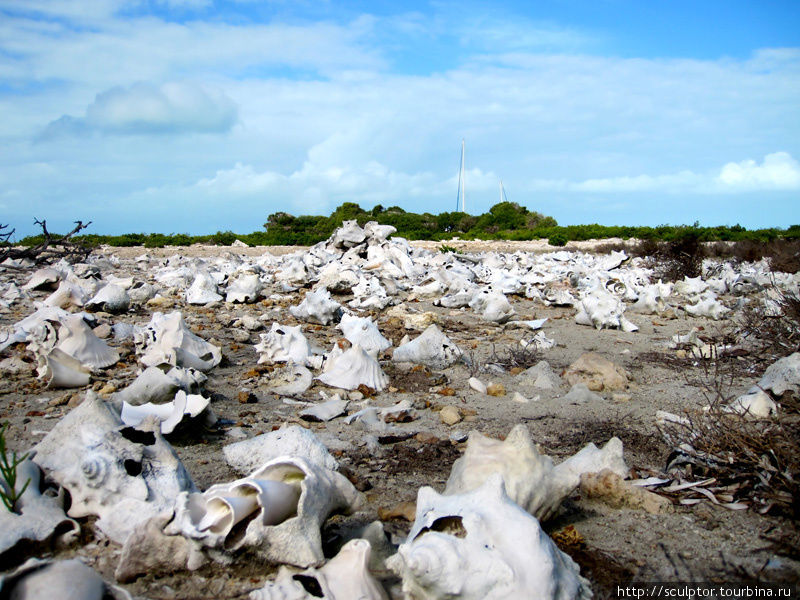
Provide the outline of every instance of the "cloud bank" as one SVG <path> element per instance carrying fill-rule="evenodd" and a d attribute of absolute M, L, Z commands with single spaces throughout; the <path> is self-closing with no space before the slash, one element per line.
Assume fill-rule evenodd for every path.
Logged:
<path fill-rule="evenodd" d="M 42 140 L 68 135 L 80 135 L 90 132 L 118 135 L 148 134 L 221 133 L 231 130 L 237 119 L 237 109 L 233 101 L 220 91 L 205 88 L 194 83 L 182 82 L 171 82 L 157 86 L 146 83 L 137 83 L 127 88 L 115 87 L 99 94 L 88 107 L 83 117 L 62 116 L 48 124 L 41 136 Z"/>

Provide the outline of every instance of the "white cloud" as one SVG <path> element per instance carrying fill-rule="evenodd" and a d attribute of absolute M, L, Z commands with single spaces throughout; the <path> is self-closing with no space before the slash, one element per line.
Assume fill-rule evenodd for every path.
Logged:
<path fill-rule="evenodd" d="M 725 165 L 720 171 L 717 181 L 724 189 L 732 191 L 787 190 L 800 190 L 800 163 L 789 154 L 785 152 L 776 152 L 765 156 L 762 163 L 758 164 L 753 160 L 746 160 L 736 163 L 732 162 Z"/>
<path fill-rule="evenodd" d="M 202 133 L 218 133 L 230 130 L 237 120 L 237 110 L 233 101 L 220 91 L 204 88 L 194 83 L 180 82 L 170 82 L 159 86 L 143 83 L 137 83 L 128 88 L 116 87 L 97 95 L 93 103 L 88 106 L 84 117 L 77 118 L 65 115 L 49 124 L 42 135 L 44 139 L 67 135 L 97 132 L 112 134 L 157 134 L 197 132 Z"/>

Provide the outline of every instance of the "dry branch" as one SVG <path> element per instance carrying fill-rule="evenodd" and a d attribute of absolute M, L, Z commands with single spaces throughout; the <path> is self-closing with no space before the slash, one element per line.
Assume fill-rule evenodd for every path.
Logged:
<path fill-rule="evenodd" d="M 34 265 L 49 264 L 63 258 L 72 261 L 83 261 L 91 252 L 91 247 L 72 241 L 72 237 L 89 226 L 92 222 L 75 221 L 75 227 L 67 234 L 54 237 L 47 229 L 46 220 L 34 219 L 34 223 L 41 226 L 43 239 L 40 243 L 27 248 L 7 247 L 0 251 L 0 264 L 8 259 L 12 261 L 31 261 Z M 7 231 L 8 225 L 0 225 L 0 243 L 7 243 L 15 230 Z M 10 263 L 3 266 L 14 268 Z"/>

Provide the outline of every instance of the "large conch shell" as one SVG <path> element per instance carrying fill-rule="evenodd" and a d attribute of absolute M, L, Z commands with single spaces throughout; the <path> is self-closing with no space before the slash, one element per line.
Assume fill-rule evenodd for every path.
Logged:
<path fill-rule="evenodd" d="M 352 390 L 364 385 L 377 391 L 382 391 L 388 384 L 388 377 L 383 373 L 377 360 L 356 344 L 338 356 L 331 360 L 325 372 L 317 378 L 328 386 Z"/>
<path fill-rule="evenodd" d="M 301 326 L 292 327 L 273 322 L 269 332 L 260 334 L 260 343 L 253 346 L 259 354 L 258 364 L 267 363 L 283 362 L 306 366 L 318 366 L 313 358 L 309 343 L 301 331 Z"/>
<path fill-rule="evenodd" d="M 259 276 L 255 273 L 244 273 L 227 285 L 225 302 L 238 303 L 251 303 L 256 302 L 262 289 L 262 285 Z"/>
<path fill-rule="evenodd" d="M 443 369 L 450 366 L 460 359 L 462 355 L 461 350 L 442 333 L 436 325 L 430 325 L 422 334 L 413 340 L 402 345 L 395 349 L 391 360 L 398 362 L 408 362 L 424 365 L 434 369 Z"/>
<path fill-rule="evenodd" d="M 387 560 L 387 566 L 402 578 L 402 589 L 406 599 L 443 600 L 457 598 L 462 600 L 588 600 L 591 596 L 588 581 L 580 576 L 579 568 L 568 555 L 564 554 L 543 531 L 537 520 L 507 497 L 500 474 L 492 474 L 481 487 L 466 493 L 450 496 L 439 495 L 433 488 L 423 487 L 418 492 L 415 521 L 406 541 L 398 549 L 398 553 Z"/>
<path fill-rule="evenodd" d="M 342 311 L 341 305 L 332 299 L 328 290 L 324 288 L 319 288 L 318 290 L 307 293 L 303 301 L 298 305 L 289 307 L 290 313 L 298 319 L 312 323 L 326 325 L 337 320 L 341 317 Z"/>
<path fill-rule="evenodd" d="M 796 397 L 800 397 L 800 353 L 796 352 L 788 356 L 780 359 L 768 367 L 761 378 L 758 383 L 759 388 L 772 392 L 776 397 L 780 397 L 788 392 Z"/>
<path fill-rule="evenodd" d="M 206 272 L 200 271 L 196 276 L 192 284 L 186 291 L 186 302 L 189 304 L 201 305 L 222 300 L 224 298 L 217 292 L 217 282 Z"/>
<path fill-rule="evenodd" d="M 165 315 L 159 312 L 153 313 L 150 323 L 143 328 L 135 331 L 134 337 L 137 352 L 141 354 L 140 362 L 146 366 L 170 365 L 193 368 L 204 372 L 218 365 L 222 358 L 221 348 L 207 342 L 190 331 L 186 325 L 179 310 Z"/>
<path fill-rule="evenodd" d="M 485 320 L 500 323 L 505 323 L 516 313 L 504 294 L 487 288 L 475 294 L 469 302 L 469 306 L 476 312 L 481 314 L 481 317 Z"/>
<path fill-rule="evenodd" d="M 71 315 L 60 320 L 61 326 L 58 333 L 59 341 L 56 348 L 71 356 L 92 369 L 101 369 L 113 365 L 119 361 L 119 353 L 95 335 L 80 315 Z"/>
<path fill-rule="evenodd" d="M 297 574 L 285 568 L 281 569 L 275 581 L 267 584 L 264 588 L 251 592 L 249 596 L 250 600 L 312 600 L 317 597 L 326 600 L 388 600 L 386 593 L 380 584 L 370 573 L 368 568 L 371 552 L 370 542 L 364 539 L 353 539 L 346 543 L 335 557 L 318 569 L 312 568 Z"/>
<path fill-rule="evenodd" d="M 575 318 L 575 322 L 582 325 L 588 325 L 597 329 L 612 328 L 618 328 L 627 332 L 632 332 L 638 330 L 637 326 L 624 317 L 624 305 L 618 298 L 601 288 L 597 288 L 581 299 L 578 305 L 579 311 Z"/>
<path fill-rule="evenodd" d="M 249 473 L 272 460 L 282 456 L 294 456 L 319 465 L 331 470 L 338 470 L 338 462 L 328 451 L 326 447 L 312 431 L 296 425 L 285 425 L 278 430 L 262 434 L 251 439 L 233 443 L 223 447 L 223 453 L 228 464 L 239 473 Z"/>
<path fill-rule="evenodd" d="M 106 402 L 89 393 L 84 402 L 61 419 L 36 447 L 34 460 L 50 477 L 69 491 L 72 501 L 68 514 L 72 517 L 99 516 L 97 527 L 115 542 L 122 543 L 133 530 L 149 518 L 171 507 L 178 492 L 195 489 L 190 477 L 172 448 L 163 438 L 156 421 L 147 421 L 140 426 L 141 431 L 126 428 L 115 411 Z"/>
<path fill-rule="evenodd" d="M 117 284 L 109 283 L 102 288 L 84 305 L 88 308 L 100 308 L 106 312 L 113 313 L 118 313 L 126 311 L 130 307 L 131 299 L 124 288 Z"/>
<path fill-rule="evenodd" d="M 76 359 L 57 348 L 47 351 L 36 352 L 38 366 L 37 370 L 38 378 L 45 381 L 48 388 L 71 388 L 82 387 L 89 384 L 91 370 Z"/>
<path fill-rule="evenodd" d="M 381 352 L 391 347 L 391 343 L 382 335 L 377 326 L 370 318 L 362 318 L 348 314 L 344 314 L 338 326 L 342 331 L 346 339 L 353 344 L 360 345 L 366 352 L 375 357 Z"/>
<path fill-rule="evenodd" d="M 159 403 L 168 401 L 174 398 L 176 392 L 181 389 L 187 392 L 197 392 L 206 380 L 206 376 L 200 372 L 190 369 L 185 369 L 178 367 L 173 367 L 166 371 L 159 367 L 146 367 L 129 386 L 113 394 L 112 399 L 121 406 L 122 401 L 133 406 L 149 403 Z"/>
<path fill-rule="evenodd" d="M 77 536 L 80 530 L 79 524 L 65 514 L 63 508 L 64 497 L 47 495 L 40 492 L 41 470 L 29 457 L 17 466 L 16 490 L 18 498 L 13 511 L 6 510 L 4 506 L 0 508 L 0 556 L 11 549 L 17 544 L 25 540 L 36 542 L 42 542 L 51 538 L 59 531 L 62 539 L 67 540 Z M 10 491 L 6 482 L 0 479 L 0 486 L 6 494 Z M 23 492 L 22 486 L 26 486 Z"/>
<path fill-rule="evenodd" d="M 236 550 L 245 546 L 254 548 L 257 553 L 267 560 L 303 567 L 318 565 L 324 561 L 320 528 L 329 515 L 335 511 L 353 511 L 363 503 L 363 497 L 343 475 L 301 458 L 284 456 L 274 459 L 247 477 L 227 484 L 214 485 L 202 494 L 184 492 L 178 495 L 175 504 L 175 519 L 163 530 L 169 535 L 179 534 L 197 541 L 204 547 Z M 230 535 L 237 524 L 235 535 Z"/>
<path fill-rule="evenodd" d="M 622 442 L 614 437 L 600 450 L 593 444 L 589 444 L 580 451 L 557 466 L 549 456 L 540 454 L 533 443 L 528 430 L 522 423 L 513 428 L 504 441 L 489 438 L 476 431 L 470 433 L 466 450 L 463 456 L 454 463 L 444 491 L 446 495 L 463 493 L 478 488 L 494 473 L 501 473 L 508 497 L 542 522 L 554 515 L 565 498 L 576 489 L 580 482 L 580 475 L 585 472 L 599 472 L 607 467 L 624 478 L 628 471 L 622 457 Z"/>
<path fill-rule="evenodd" d="M 10 574 L 0 577 L 0 597 L 16 600 L 34 600 L 57 597 L 73 600 L 132 600 L 132 596 L 125 590 L 119 586 L 107 584 L 98 573 L 78 559 L 56 561 L 31 558 Z"/>

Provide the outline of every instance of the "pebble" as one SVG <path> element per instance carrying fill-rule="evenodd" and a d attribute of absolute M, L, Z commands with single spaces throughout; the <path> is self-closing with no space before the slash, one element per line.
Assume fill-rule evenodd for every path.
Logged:
<path fill-rule="evenodd" d="M 522 394 L 518 392 L 514 392 L 512 396 L 512 400 L 515 402 L 521 403 L 525 404 L 530 402 L 530 400 L 522 395 Z"/>
<path fill-rule="evenodd" d="M 244 439 L 248 437 L 244 430 L 240 427 L 235 427 L 230 429 L 226 432 L 226 436 L 233 439 Z"/>
<path fill-rule="evenodd" d="M 357 390 L 355 390 L 348 393 L 348 399 L 351 401 L 359 401 L 363 399 L 364 398 L 364 394 Z"/>
<path fill-rule="evenodd" d="M 444 424 L 449 425 L 453 425 L 461 421 L 462 419 L 460 412 L 458 408 L 454 406 L 446 406 L 441 409 L 439 415 L 440 419 Z"/>
<path fill-rule="evenodd" d="M 495 397 L 506 396 L 506 391 L 504 385 L 501 383 L 492 383 L 486 387 L 486 393 L 491 396 Z"/>
<path fill-rule="evenodd" d="M 487 392 L 487 388 L 485 384 L 475 377 L 471 377 L 468 381 L 469 387 L 475 391 L 479 393 L 484 394 Z"/>
<path fill-rule="evenodd" d="M 623 403 L 624 402 L 630 402 L 631 400 L 631 396 L 630 394 L 622 393 L 613 393 L 612 396 L 612 400 L 615 402 Z"/>
<path fill-rule="evenodd" d="M 117 387 L 112 382 L 108 382 L 97 392 L 102 395 L 107 395 L 113 393 L 117 390 Z"/>
<path fill-rule="evenodd" d="M 450 433 L 449 439 L 454 442 L 459 443 L 466 441 L 468 438 L 468 434 L 461 430 L 457 430 Z"/>
<path fill-rule="evenodd" d="M 74 408 L 78 406 L 82 403 L 83 399 L 83 395 L 79 393 L 76 393 L 72 395 L 66 405 L 70 408 Z"/>
<path fill-rule="evenodd" d="M 106 324 L 101 324 L 93 329 L 93 332 L 98 338 L 105 339 L 112 335 L 112 329 L 110 325 Z"/>
<path fill-rule="evenodd" d="M 682 349 L 680 349 L 676 351 L 676 357 L 682 359 L 686 358 L 687 357 L 687 353 L 686 350 Z"/>
<path fill-rule="evenodd" d="M 249 332 L 244 330 L 238 329 L 233 329 L 231 332 L 231 337 L 237 342 L 244 343 L 249 342 L 250 338 Z"/>

